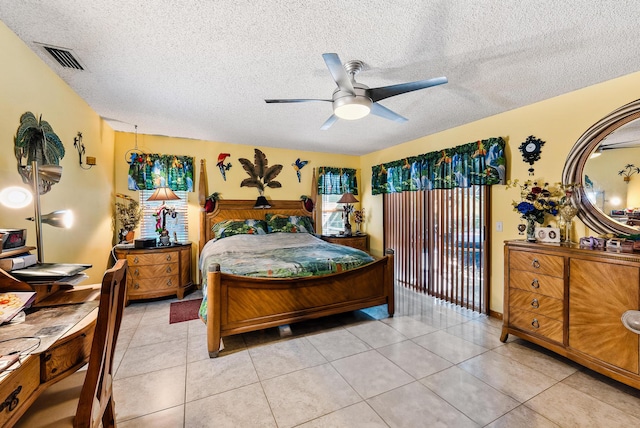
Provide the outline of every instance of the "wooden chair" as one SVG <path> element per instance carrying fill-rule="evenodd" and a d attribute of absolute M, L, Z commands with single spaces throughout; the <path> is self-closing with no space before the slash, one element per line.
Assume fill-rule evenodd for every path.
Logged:
<path fill-rule="evenodd" d="M 123 313 L 126 290 L 127 261 L 123 259 L 117 261 L 114 267 L 105 272 L 102 283 L 98 313 L 94 335 L 89 358 L 88 368 L 77 372 L 46 389 L 17 423 L 15 427 L 64 427 L 68 426 L 79 427 L 115 427 L 115 413 L 112 392 L 113 368 L 113 356 Z"/>

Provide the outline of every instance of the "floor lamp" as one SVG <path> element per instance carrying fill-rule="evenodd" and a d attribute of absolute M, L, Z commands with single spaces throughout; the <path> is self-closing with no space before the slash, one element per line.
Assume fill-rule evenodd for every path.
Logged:
<path fill-rule="evenodd" d="M 36 240 L 36 244 L 38 259 L 39 263 L 44 263 L 43 245 L 42 238 L 42 222 L 56 227 L 70 228 L 73 223 L 73 215 L 71 211 L 63 210 L 54 212 L 44 215 L 41 214 L 40 193 L 39 183 L 41 179 L 55 184 L 59 182 L 62 172 L 62 167 L 55 165 L 44 165 L 39 167 L 36 161 L 31 162 L 32 170 L 31 178 L 34 196 L 34 207 L 35 217 L 26 219 L 35 221 Z"/>

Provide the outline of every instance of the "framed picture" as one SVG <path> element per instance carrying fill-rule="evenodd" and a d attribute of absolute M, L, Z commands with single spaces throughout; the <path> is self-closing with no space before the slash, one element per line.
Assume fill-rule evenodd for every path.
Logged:
<path fill-rule="evenodd" d="M 538 242 L 553 242 L 557 243 L 560 242 L 560 232 L 559 228 L 547 227 L 536 227 L 535 232 L 535 237 Z"/>

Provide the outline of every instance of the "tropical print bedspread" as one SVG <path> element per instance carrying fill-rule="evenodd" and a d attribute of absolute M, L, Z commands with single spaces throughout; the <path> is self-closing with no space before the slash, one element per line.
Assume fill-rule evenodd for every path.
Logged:
<path fill-rule="evenodd" d="M 328 243 L 310 234 L 302 233 L 271 233 L 266 235 L 236 235 L 208 242 L 204 247 L 200 259 L 200 268 L 203 275 L 203 303 L 200 309 L 200 316 L 206 323 L 206 273 L 212 264 L 217 263 L 221 265 L 221 272 L 230 274 L 256 277 L 289 278 L 315 276 L 339 272 L 359 267 L 374 261 L 373 257 L 362 251 L 349 247 Z"/>

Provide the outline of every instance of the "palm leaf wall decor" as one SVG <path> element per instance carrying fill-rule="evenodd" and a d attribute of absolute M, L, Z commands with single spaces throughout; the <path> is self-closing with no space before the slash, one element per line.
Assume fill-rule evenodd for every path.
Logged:
<path fill-rule="evenodd" d="M 260 195 L 262 196 L 264 192 L 265 186 L 271 188 L 281 188 L 282 186 L 280 182 L 274 180 L 281 171 L 283 166 L 279 164 L 268 167 L 268 160 L 263 152 L 256 148 L 255 150 L 254 163 L 245 158 L 240 158 L 239 161 L 249 176 L 249 178 L 245 178 L 241 183 L 240 187 L 254 187 L 258 189 Z"/>
<path fill-rule="evenodd" d="M 14 140 L 14 151 L 18 164 L 18 170 L 24 182 L 32 185 L 31 163 L 36 160 L 39 165 L 59 165 L 60 159 L 64 158 L 65 152 L 64 146 L 61 141 L 54 131 L 51 125 L 46 121 L 42 120 L 42 115 L 38 120 L 32 112 L 25 112 L 20 119 L 20 124 Z M 41 193 L 47 193 L 54 183 L 44 180 L 39 183 Z M 22 160 L 27 160 L 24 164 Z"/>

